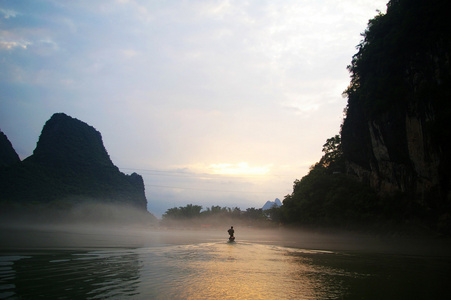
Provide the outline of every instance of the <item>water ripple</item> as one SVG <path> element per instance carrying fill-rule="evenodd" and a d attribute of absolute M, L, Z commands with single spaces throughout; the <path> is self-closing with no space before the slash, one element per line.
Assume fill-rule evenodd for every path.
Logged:
<path fill-rule="evenodd" d="M 447 286 L 438 284 L 438 276 L 441 280 L 450 279 L 447 271 L 451 266 L 450 260 L 439 260 L 342 253 L 329 251 L 290 248 L 246 242 L 231 244 L 223 242 L 211 242 L 187 245 L 164 245 L 132 249 L 106 249 L 87 251 L 70 251 L 54 250 L 38 251 L 25 255 L 0 255 L 0 299 L 7 299 L 171 299 L 315 299 L 370 298 L 381 292 L 380 286 L 391 286 L 392 290 L 384 288 L 385 298 L 400 298 L 391 296 L 401 295 L 411 299 L 421 294 L 416 291 L 426 285 L 432 285 L 436 294 L 450 290 Z M 402 293 L 395 293 L 401 289 Z"/>

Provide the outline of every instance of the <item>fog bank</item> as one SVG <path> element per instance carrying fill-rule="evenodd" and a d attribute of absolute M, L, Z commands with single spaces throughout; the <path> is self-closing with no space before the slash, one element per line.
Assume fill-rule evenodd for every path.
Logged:
<path fill-rule="evenodd" d="M 63 223 L 65 224 L 35 224 L 31 226 L 9 226 L 1 225 L 0 230 L 0 251 L 44 249 L 84 249 L 157 247 L 167 245 L 178 245 L 212 243 L 227 243 L 228 236 L 227 230 L 230 226 L 207 228 L 170 229 L 132 224 L 101 224 Z M 322 232 L 313 230 L 265 229 L 258 229 L 246 227 L 234 226 L 236 239 L 236 243 L 253 244 L 262 244 L 292 248 L 313 250 L 347 252 L 388 253 L 407 255 L 451 256 L 451 244 L 449 239 L 435 238 L 418 238 L 379 236 L 341 232 Z"/>

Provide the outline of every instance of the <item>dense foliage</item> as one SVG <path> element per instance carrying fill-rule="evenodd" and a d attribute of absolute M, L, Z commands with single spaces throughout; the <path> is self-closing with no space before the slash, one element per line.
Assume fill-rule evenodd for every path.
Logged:
<path fill-rule="evenodd" d="M 287 225 L 313 226 L 370 230 L 389 230 L 393 226 L 400 228 L 405 225 L 402 221 L 414 216 L 421 217 L 421 208 L 403 195 L 388 196 L 382 197 L 373 189 L 361 182 L 354 176 L 349 175 L 344 172 L 345 166 L 339 136 L 333 136 L 323 146 L 323 156 L 319 162 L 312 166 L 309 173 L 300 180 L 295 180 L 292 193 L 284 197 L 283 205 L 279 208 L 273 208 L 268 212 L 272 220 Z M 413 229 L 419 224 L 412 224 Z"/>
<path fill-rule="evenodd" d="M 377 208 L 377 196 L 371 189 L 356 181 L 356 179 L 344 174 L 344 167 L 343 154 L 341 148 L 340 137 L 337 135 L 327 140 L 323 147 L 323 151 L 324 155 L 318 163 L 311 167 L 309 174 L 294 182 L 292 194 L 285 196 L 282 207 L 278 209 L 275 208 L 273 213 L 280 222 L 287 224 L 344 226 L 351 225 L 369 220 L 367 218 L 372 218 L 374 213 Z"/>

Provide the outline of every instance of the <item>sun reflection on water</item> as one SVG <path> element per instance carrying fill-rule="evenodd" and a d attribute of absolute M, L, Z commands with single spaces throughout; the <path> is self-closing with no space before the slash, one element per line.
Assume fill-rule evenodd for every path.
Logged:
<path fill-rule="evenodd" d="M 178 280 L 172 282 L 171 289 L 161 291 L 155 298 L 190 299 L 314 299 L 328 298 L 332 295 L 339 295 L 343 293 L 342 287 L 330 278 L 334 271 L 326 268 L 318 268 L 311 263 L 311 259 L 303 255 L 299 255 L 301 250 L 290 250 L 286 248 L 264 245 L 240 243 L 233 244 L 217 243 L 212 243 L 179 247 L 178 251 L 171 250 L 166 252 L 161 250 L 171 262 L 172 266 L 176 268 L 179 275 Z M 326 255 L 326 253 L 310 251 L 309 255 Z"/>
<path fill-rule="evenodd" d="M 185 244 L 160 243 L 138 248 L 66 249 L 41 249 L 21 251 L 9 251 L 0 253 L 0 299 L 7 299 L 211 299 L 438 299 L 450 292 L 449 284 L 451 261 L 448 257 L 434 256 L 412 256 L 358 252 L 339 252 L 308 250 L 249 242 L 244 239 L 232 244 L 213 239 L 206 243 Z"/>

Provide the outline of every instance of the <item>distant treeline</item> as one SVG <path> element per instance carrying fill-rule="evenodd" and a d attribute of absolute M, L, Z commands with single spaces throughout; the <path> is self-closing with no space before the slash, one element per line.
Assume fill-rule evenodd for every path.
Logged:
<path fill-rule="evenodd" d="M 207 207 L 204 211 L 202 206 L 198 205 L 189 204 L 183 207 L 176 207 L 168 209 L 162 217 L 162 225 L 171 225 L 177 221 L 188 222 L 196 222 L 209 225 L 214 225 L 217 223 L 221 223 L 225 221 L 232 221 L 236 223 L 244 223 L 248 225 L 256 224 L 263 225 L 263 224 L 270 225 L 272 224 L 271 219 L 271 214 L 272 210 L 265 210 L 253 208 L 249 208 L 244 211 L 237 207 L 233 208 L 227 207 L 215 206 Z"/>

